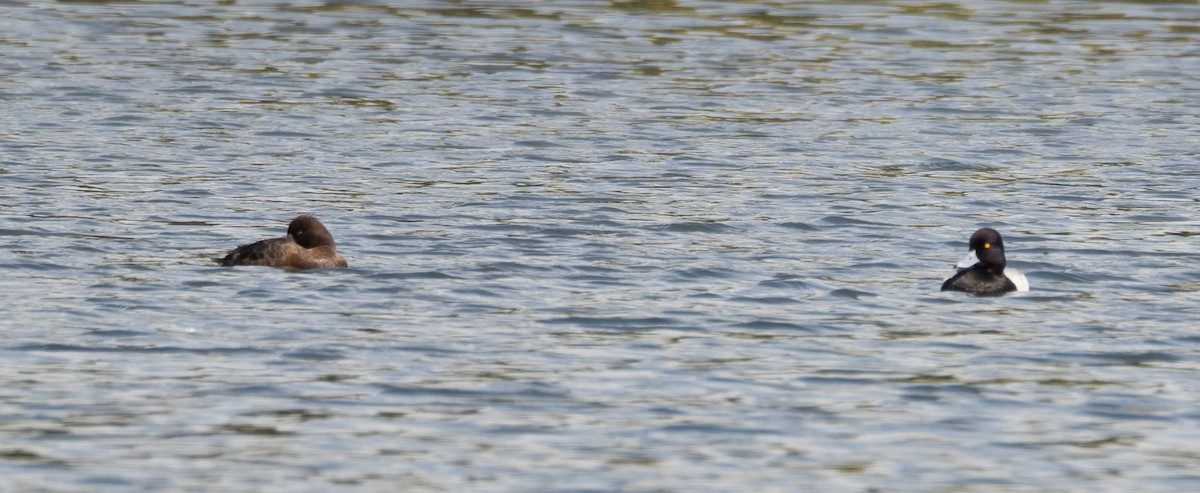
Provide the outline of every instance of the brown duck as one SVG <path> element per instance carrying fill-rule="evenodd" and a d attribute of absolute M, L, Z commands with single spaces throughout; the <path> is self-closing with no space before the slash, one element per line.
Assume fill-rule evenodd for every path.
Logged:
<path fill-rule="evenodd" d="M 289 269 L 345 268 L 348 264 L 345 259 L 336 251 L 334 239 L 328 230 L 321 222 L 311 215 L 301 215 L 292 220 L 289 225 L 286 237 L 268 239 L 237 247 L 217 262 L 224 266 L 247 265 L 268 266 Z"/>

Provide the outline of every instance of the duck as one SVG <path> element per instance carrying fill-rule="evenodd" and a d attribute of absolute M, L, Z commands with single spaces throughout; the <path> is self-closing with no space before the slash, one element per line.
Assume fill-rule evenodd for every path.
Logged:
<path fill-rule="evenodd" d="M 1007 267 L 1003 239 L 997 230 L 985 227 L 978 230 L 970 237 L 968 255 L 956 265 L 957 272 L 942 284 L 941 291 L 962 291 L 977 295 L 997 295 L 1012 292 L 1027 292 L 1031 288 L 1025 276 L 1014 268 Z"/>
<path fill-rule="evenodd" d="M 348 266 L 347 261 L 337 252 L 333 237 L 326 227 L 313 215 L 303 214 L 290 221 L 286 237 L 267 239 L 240 246 L 232 250 L 223 258 L 216 261 L 223 266 L 234 266 L 243 265 L 266 266 L 295 270 L 335 268 L 344 268 Z"/>

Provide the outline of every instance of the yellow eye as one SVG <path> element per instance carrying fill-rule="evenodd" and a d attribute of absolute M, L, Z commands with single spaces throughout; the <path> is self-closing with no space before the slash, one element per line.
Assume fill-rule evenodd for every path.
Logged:
<path fill-rule="evenodd" d="M 989 249 L 991 247 L 990 243 L 985 243 L 983 247 L 985 249 Z"/>

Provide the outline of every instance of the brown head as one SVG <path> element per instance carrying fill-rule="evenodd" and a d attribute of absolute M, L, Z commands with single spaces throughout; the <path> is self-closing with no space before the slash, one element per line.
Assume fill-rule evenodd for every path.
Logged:
<path fill-rule="evenodd" d="M 311 215 L 302 215 L 297 217 L 289 224 L 288 231 L 288 236 L 292 238 L 296 243 L 305 248 L 313 248 L 323 246 L 328 246 L 335 249 L 335 243 L 331 234 L 321 222 Z"/>

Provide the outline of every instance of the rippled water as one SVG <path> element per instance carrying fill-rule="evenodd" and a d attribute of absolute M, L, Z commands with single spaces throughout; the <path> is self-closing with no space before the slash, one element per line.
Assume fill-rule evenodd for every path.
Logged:
<path fill-rule="evenodd" d="M 5 305 L 0 359 L 0 489 L 7 491 L 1121 491 L 1188 491 L 1200 487 L 1199 270 L 1195 263 L 1200 152 L 1200 11 L 1193 2 L 705 2 L 649 0 L 601 2 L 209 3 L 11 2 L 0 9 L 0 293 Z M 351 269 L 302 273 L 212 264 L 232 246 L 282 234 L 292 216 L 317 214 L 334 233 Z M 986 224 L 1004 232 L 1010 263 L 1028 274 L 1032 292 L 990 299 L 937 291 L 974 230 Z"/>

